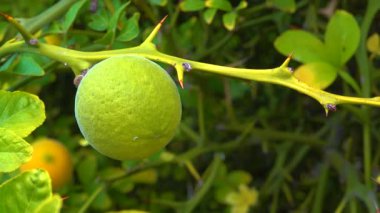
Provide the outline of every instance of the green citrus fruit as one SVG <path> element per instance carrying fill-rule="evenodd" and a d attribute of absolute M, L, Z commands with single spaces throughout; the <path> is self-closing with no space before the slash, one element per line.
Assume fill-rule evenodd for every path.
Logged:
<path fill-rule="evenodd" d="M 57 141 L 53 139 L 47 138 L 40 138 L 32 144 L 33 148 L 33 152 L 31 160 L 21 166 L 19 170 L 24 171 L 39 168 L 47 171 L 51 177 L 53 189 L 57 190 L 69 182 L 72 176 L 73 165 L 71 157 L 69 152 L 64 145 Z"/>
<path fill-rule="evenodd" d="M 145 158 L 160 150 L 172 139 L 179 124 L 181 116 L 181 101 L 175 84 L 165 70 L 155 63 L 145 58 L 138 56 L 115 56 L 100 62 L 92 67 L 83 78 L 78 87 L 75 102 L 75 113 L 78 125 L 86 140 L 99 152 L 111 158 L 120 160 L 137 159 Z"/>

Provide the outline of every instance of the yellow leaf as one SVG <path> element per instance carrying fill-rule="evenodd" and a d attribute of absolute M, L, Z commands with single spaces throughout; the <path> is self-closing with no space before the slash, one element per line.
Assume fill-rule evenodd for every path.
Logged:
<path fill-rule="evenodd" d="M 242 185 L 239 185 L 239 191 L 237 192 L 231 192 L 226 196 L 225 201 L 227 204 L 231 205 L 231 212 L 236 213 L 245 213 L 249 211 L 249 206 L 253 206 L 257 203 L 258 199 L 258 192 L 256 189 L 252 188 L 248 188 L 248 186 L 244 184 L 240 184 Z"/>
<path fill-rule="evenodd" d="M 369 51 L 370 52 L 375 54 L 380 55 L 380 38 L 379 34 L 375 33 L 371 35 L 367 40 L 367 48 Z"/>

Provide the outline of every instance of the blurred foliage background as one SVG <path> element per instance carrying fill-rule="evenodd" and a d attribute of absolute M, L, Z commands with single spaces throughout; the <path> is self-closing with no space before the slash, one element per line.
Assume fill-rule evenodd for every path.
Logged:
<path fill-rule="evenodd" d="M 100 155 L 84 142 L 74 118 L 74 100 L 76 89 L 73 83 L 74 75 L 66 65 L 41 56 L 26 54 L 16 54 L 1 57 L 0 87 L 4 90 L 21 90 L 36 94 L 45 102 L 47 119 L 28 139 L 29 143 L 40 137 L 50 137 L 59 140 L 70 150 L 74 165 L 73 180 L 57 192 L 64 198 L 62 212 L 101 212 L 134 209 L 159 212 L 375 212 L 379 198 L 377 178 L 379 174 L 380 146 L 380 111 L 376 108 L 347 105 L 339 106 L 337 111 L 326 116 L 322 107 L 312 99 L 289 89 L 274 85 L 247 81 L 194 71 L 185 74 L 185 89 L 179 89 L 183 105 L 182 121 L 178 133 L 165 150 L 143 161 L 115 161 Z M 328 23 L 336 10 L 343 10 L 352 15 L 360 28 L 360 40 L 353 56 L 339 67 L 347 73 L 336 76 L 325 90 L 330 92 L 350 96 L 380 96 L 380 41 L 380 13 L 376 10 L 368 22 L 368 10 L 380 7 L 377 0 L 362 1 L 354 0 L 329 1 L 325 0 L 230 0 L 191 0 L 177 1 L 166 0 L 130 1 L 124 10 L 119 10 L 126 1 L 119 0 L 67 1 L 66 9 L 38 29 L 32 28 L 37 20 L 45 20 L 40 14 L 58 2 L 50 0 L 29 1 L 15 0 L 2 0 L 0 10 L 17 18 L 43 42 L 83 51 L 93 51 L 131 47 L 140 44 L 164 15 L 168 17 L 155 41 L 160 51 L 176 56 L 218 65 L 252 68 L 272 68 L 281 64 L 287 55 L 274 46 L 276 39 L 289 29 L 305 30 L 322 40 Z M 0 21 L 0 39 L 2 44 L 15 36 L 17 31 L 5 21 Z M 25 60 L 29 59 L 27 72 L 16 60 Z M 167 65 L 162 66 L 176 79 L 175 70 Z M 303 63 L 296 60 L 290 63 L 295 69 Z"/>

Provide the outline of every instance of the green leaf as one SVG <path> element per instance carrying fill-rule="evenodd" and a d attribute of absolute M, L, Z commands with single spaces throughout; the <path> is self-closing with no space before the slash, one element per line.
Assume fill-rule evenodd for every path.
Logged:
<path fill-rule="evenodd" d="M 59 195 L 55 195 L 53 196 L 41 203 L 38 207 L 34 212 L 35 213 L 59 213 L 62 206 L 62 199 Z"/>
<path fill-rule="evenodd" d="M 292 13 L 295 12 L 296 8 L 296 5 L 295 0 L 267 0 L 267 5 L 270 6 L 277 8 L 283 11 Z"/>
<path fill-rule="evenodd" d="M 76 167 L 79 180 L 82 184 L 91 184 L 94 179 L 95 179 L 97 171 L 97 161 L 95 156 L 88 154 L 90 155 L 86 155 L 85 158 L 80 161 L 77 167 Z"/>
<path fill-rule="evenodd" d="M 140 17 L 140 15 L 139 13 L 135 13 L 126 23 L 126 25 L 121 32 L 117 39 L 117 40 L 125 42 L 129 41 L 137 37 L 139 33 L 139 28 L 138 21 Z"/>
<path fill-rule="evenodd" d="M 250 91 L 250 87 L 246 84 L 240 81 L 241 80 L 233 79 L 229 79 L 228 81 L 230 84 L 231 96 L 233 100 L 241 98 L 243 98 L 246 93 Z"/>
<path fill-rule="evenodd" d="M 127 1 L 127 2 L 121 5 L 115 12 L 112 16 L 111 18 L 110 25 L 108 29 L 108 30 L 112 30 L 117 28 L 118 22 L 121 16 L 125 10 L 126 8 L 130 3 L 130 1 Z"/>
<path fill-rule="evenodd" d="M 218 10 L 214 8 L 210 8 L 206 10 L 205 10 L 203 14 L 203 17 L 205 21 L 207 24 L 211 24 L 214 18 L 217 11 Z"/>
<path fill-rule="evenodd" d="M 165 6 L 168 2 L 168 0 L 149 0 L 149 1 L 152 5 Z"/>
<path fill-rule="evenodd" d="M 227 195 L 225 199 L 225 203 L 231 205 L 231 212 L 248 212 L 250 206 L 255 205 L 257 204 L 258 200 L 259 193 L 258 192 L 255 188 L 250 188 L 246 185 L 242 184 L 243 185 L 239 185 L 239 191 L 232 192 Z"/>
<path fill-rule="evenodd" d="M 278 37 L 276 39 L 274 43 L 275 48 L 281 53 L 285 55 L 292 54 L 294 59 L 301 62 L 305 63 L 319 61 L 326 61 L 327 59 L 325 48 L 324 44 L 316 37 L 312 34 L 308 32 L 301 30 L 288 30 L 283 33 Z"/>
<path fill-rule="evenodd" d="M 0 187 L 0 196 L 1 200 L 0 205 L 0 212 L 19 213 L 30 212 L 34 212 L 40 207 L 41 203 L 48 199 L 52 196 L 51 190 L 51 181 L 49 176 L 47 172 L 43 170 L 39 169 L 35 169 L 23 173 L 3 183 Z"/>
<path fill-rule="evenodd" d="M 45 119 L 44 104 L 37 96 L 24 92 L 17 91 L 15 92 L 0 91 L 0 128 L 6 128 L 13 131 L 19 136 L 23 138 L 29 135 L 35 129 L 42 124 Z"/>
<path fill-rule="evenodd" d="M 81 0 L 72 5 L 66 14 L 65 17 L 64 21 L 62 25 L 64 33 L 65 32 L 67 32 L 69 28 L 70 28 L 74 21 L 80 9 L 84 4 L 87 1 L 85 0 Z"/>
<path fill-rule="evenodd" d="M 119 7 L 112 16 L 106 34 L 100 39 L 96 41 L 99 43 L 106 44 L 113 43 L 117 26 L 119 19 L 127 6 L 131 3 L 130 2 L 129 0 L 128 2 Z"/>
<path fill-rule="evenodd" d="M 24 75 L 36 76 L 40 76 L 44 75 L 44 71 L 42 68 L 35 60 L 32 56 L 25 55 L 21 55 L 18 63 L 12 72 L 17 74 Z"/>
<path fill-rule="evenodd" d="M 189 12 L 202 10 L 205 6 L 205 2 L 202 0 L 184 0 L 186 1 L 182 1 L 179 6 L 180 6 L 180 9 L 185 12 Z"/>
<path fill-rule="evenodd" d="M 380 35 L 376 33 L 372 34 L 367 40 L 367 43 L 366 43 L 368 51 L 374 54 L 379 55 L 380 55 Z"/>
<path fill-rule="evenodd" d="M 33 56 L 29 54 L 25 53 L 21 55 L 12 55 L 0 68 L 0 72 L 4 71 L 22 75 L 35 76 L 40 76 L 44 75 L 44 71 L 37 61 L 38 57 L 42 58 L 39 56 Z"/>
<path fill-rule="evenodd" d="M 231 11 L 233 9 L 231 3 L 227 0 L 206 0 L 206 3 L 205 3 L 207 7 L 212 8 L 213 8 L 226 11 Z"/>
<path fill-rule="evenodd" d="M 103 31 L 107 29 L 109 25 L 110 19 L 109 15 L 106 11 L 102 10 L 101 10 L 95 14 L 91 16 L 91 20 L 88 25 L 89 27 L 90 28 L 97 31 Z"/>
<path fill-rule="evenodd" d="M 215 197 L 218 202 L 223 203 L 224 203 L 227 196 L 229 194 L 235 191 L 234 187 L 233 187 L 229 185 L 221 185 L 217 187 L 215 193 Z"/>
<path fill-rule="evenodd" d="M 157 170 L 152 168 L 151 169 L 147 169 L 136 173 L 129 176 L 129 179 L 135 183 L 149 184 L 153 184 L 152 185 L 157 183 L 158 175 Z"/>
<path fill-rule="evenodd" d="M 7 22 L 0 22 L 0 43 L 4 38 L 6 34 L 7 30 L 7 29 L 9 25 Z"/>
<path fill-rule="evenodd" d="M 226 29 L 228 29 L 230 31 L 234 29 L 235 27 L 236 20 L 237 16 L 237 13 L 234 11 L 226 13 L 223 16 L 223 23 Z"/>
<path fill-rule="evenodd" d="M 31 159 L 33 149 L 32 146 L 20 137 L 10 130 L 4 128 L 0 128 L 0 172 L 10 172 L 15 170 L 25 163 Z"/>
<path fill-rule="evenodd" d="M 344 64 L 352 57 L 356 50 L 359 44 L 360 36 L 360 30 L 358 25 L 354 17 L 350 13 L 340 10 L 333 15 L 328 24 L 325 34 L 325 43 L 329 51 L 331 60 L 334 64 L 339 66 Z"/>
<path fill-rule="evenodd" d="M 133 190 L 135 186 L 135 183 L 128 177 L 124 178 L 122 178 L 112 182 L 112 183 L 111 187 L 116 190 L 124 194 L 125 194 Z"/>
<path fill-rule="evenodd" d="M 120 178 L 126 175 L 126 173 L 124 169 L 117 167 L 108 167 L 104 169 L 99 173 L 100 178 L 108 181 Z"/>
<path fill-rule="evenodd" d="M 18 60 L 16 53 L 15 55 L 10 56 L 6 61 L 0 68 L 0 72 L 7 71 L 11 69 L 17 64 Z"/>
<path fill-rule="evenodd" d="M 109 195 L 105 189 L 107 187 L 103 186 L 103 188 L 99 193 L 91 204 L 91 208 L 92 208 L 99 211 L 103 212 L 108 209 L 112 206 L 112 201 Z M 95 186 L 94 189 L 100 187 L 97 185 L 92 185 Z"/>
<path fill-rule="evenodd" d="M 294 73 L 294 76 L 301 81 L 315 88 L 322 89 L 326 88 L 327 87 L 333 83 L 337 76 L 338 69 L 328 63 L 322 62 L 315 62 L 311 63 L 305 64 L 297 68 Z"/>
<path fill-rule="evenodd" d="M 241 184 L 248 184 L 252 181 L 252 177 L 251 176 L 248 172 L 241 170 L 237 170 L 230 173 L 229 173 L 227 178 L 230 184 L 231 183 L 237 187 Z"/>
<path fill-rule="evenodd" d="M 17 74 L 24 75 L 37 76 L 41 76 L 45 74 L 44 70 L 42 68 L 31 55 L 23 54 L 17 57 L 15 56 L 11 56 L 16 58 L 7 59 L 9 60 L 0 68 L 0 71 L 4 71 L 11 72 Z"/>
<path fill-rule="evenodd" d="M 236 10 L 239 10 L 247 8 L 248 4 L 246 0 L 242 0 L 236 8 Z"/>

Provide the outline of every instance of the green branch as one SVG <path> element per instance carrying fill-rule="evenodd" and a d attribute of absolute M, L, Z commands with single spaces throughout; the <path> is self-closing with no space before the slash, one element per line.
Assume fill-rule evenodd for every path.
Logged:
<path fill-rule="evenodd" d="M 24 41 L 10 42 L 3 45 L 0 49 L 0 56 L 17 52 L 30 52 L 43 55 L 66 64 L 71 67 L 76 75 L 80 75 L 81 71 L 90 68 L 93 64 L 110 57 L 120 55 L 137 55 L 145 57 L 151 60 L 165 63 L 171 65 L 176 68 L 179 82 L 183 88 L 184 73 L 191 70 L 202 71 L 244 79 L 281 85 L 290 88 L 307 95 L 315 99 L 325 108 L 326 116 L 329 111 L 335 111 L 337 105 L 342 104 L 359 104 L 376 106 L 380 106 L 380 97 L 370 98 L 351 97 L 333 94 L 319 89 L 314 88 L 298 80 L 293 74 L 292 70 L 287 66 L 292 57 L 289 57 L 278 67 L 271 69 L 258 69 L 236 68 L 205 63 L 189 60 L 165 54 L 157 50 L 155 45 L 152 41 L 162 25 L 162 20 L 147 38 L 141 45 L 135 47 L 122 49 L 93 52 L 84 52 L 47 44 L 41 43 L 37 46 L 29 47 Z"/>

